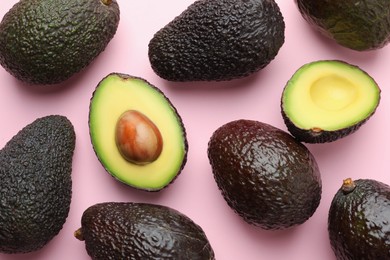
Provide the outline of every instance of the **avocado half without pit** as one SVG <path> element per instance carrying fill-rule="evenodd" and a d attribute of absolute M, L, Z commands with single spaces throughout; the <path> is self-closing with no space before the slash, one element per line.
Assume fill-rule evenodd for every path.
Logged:
<path fill-rule="evenodd" d="M 380 100 L 380 89 L 374 79 L 367 73 L 358 67 L 343 61 L 333 60 L 323 60 L 308 63 L 299 68 L 287 83 L 283 91 L 281 103 L 282 114 L 287 127 L 291 134 L 295 136 L 299 141 L 309 143 L 320 143 L 331 142 L 346 136 L 358 130 L 375 112 Z"/>
<path fill-rule="evenodd" d="M 109 173 L 118 180 L 132 187 L 149 191 L 157 191 L 163 189 L 174 180 L 184 167 L 187 158 L 188 144 L 186 137 L 186 132 L 181 118 L 176 109 L 162 91 L 142 78 L 112 72 L 99 83 L 91 98 L 89 120 L 90 135 L 92 144 L 98 159 Z"/>

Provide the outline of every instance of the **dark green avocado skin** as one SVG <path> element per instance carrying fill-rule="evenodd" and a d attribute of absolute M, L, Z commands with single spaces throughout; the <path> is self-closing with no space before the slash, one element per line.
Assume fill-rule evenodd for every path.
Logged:
<path fill-rule="evenodd" d="M 216 130 L 210 139 L 208 149 L 208 156 L 216 182 L 223 196 L 230 207 L 247 222 L 253 225 L 272 230 L 289 228 L 303 223 L 313 215 L 320 202 L 322 189 L 320 172 L 315 159 L 308 149 L 287 133 L 273 126 L 257 121 L 242 119 L 227 123 Z"/>
<path fill-rule="evenodd" d="M 325 143 L 332 142 L 350 135 L 355 132 L 363 125 L 367 122 L 369 118 L 373 115 L 375 111 L 370 115 L 363 120 L 349 127 L 344 128 L 337 130 L 332 131 L 324 130 L 318 131 L 314 131 L 310 129 L 303 129 L 294 124 L 289 118 L 286 114 L 283 109 L 283 103 L 282 105 L 282 116 L 288 130 L 298 141 L 308 143 Z"/>
<path fill-rule="evenodd" d="M 38 250 L 48 243 L 51 239 L 59 233 L 68 215 L 71 201 L 72 189 L 71 173 L 72 169 L 72 159 L 75 146 L 75 133 L 71 122 L 64 116 L 55 115 L 39 118 L 19 131 L 4 147 L 0 152 L 0 253 L 25 253 Z"/>
<path fill-rule="evenodd" d="M 110 5 L 105 5 L 99 0 L 20 0 L 5 14 L 0 25 L 0 63 L 7 71 L 18 79 L 29 84 L 51 85 L 59 83 L 64 81 L 90 64 L 106 47 L 115 34 L 119 21 L 119 6 L 115 0 Z"/>
<path fill-rule="evenodd" d="M 273 60 L 284 42 L 284 34 L 285 26 L 283 17 L 278 6 L 274 0 L 197 0 L 183 12 L 155 34 L 149 43 L 149 59 L 153 70 L 162 78 L 172 81 L 219 81 L 245 77 L 263 68 Z"/>
<path fill-rule="evenodd" d="M 359 51 L 364 51 L 378 49 L 387 45 L 390 39 L 390 2 L 387 0 L 359 0 L 355 1 L 321 0 L 295 0 L 299 10 L 306 21 L 313 27 L 329 38 L 333 39 L 339 44 L 347 48 Z"/>
<path fill-rule="evenodd" d="M 85 240 L 86 249 L 91 258 L 95 260 L 122 259 L 134 260 L 143 259 L 180 259 L 211 260 L 215 259 L 213 250 L 203 230 L 189 218 L 178 211 L 166 206 L 145 203 L 125 202 L 107 202 L 93 205 L 84 211 L 81 221 L 82 227 L 74 233 L 77 239 Z"/>
<path fill-rule="evenodd" d="M 329 212 L 328 221 L 328 229 L 331 246 L 338 260 L 383 260 L 390 259 L 390 188 L 388 185 L 375 180 L 367 179 L 354 180 L 356 186 L 354 190 L 348 193 L 343 192 L 340 188 L 333 198 Z"/>

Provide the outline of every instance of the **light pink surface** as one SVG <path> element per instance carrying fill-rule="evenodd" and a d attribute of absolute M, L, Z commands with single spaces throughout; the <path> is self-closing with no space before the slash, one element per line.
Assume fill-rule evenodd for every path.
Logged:
<path fill-rule="evenodd" d="M 274 61 L 262 71 L 246 78 L 228 82 L 210 83 L 172 83 L 159 78 L 151 69 L 147 54 L 148 44 L 154 33 L 190 5 L 192 0 L 172 0 L 166 1 L 144 0 L 140 1 L 118 0 L 121 10 L 121 21 L 116 35 L 105 51 L 85 70 L 59 86 L 49 88 L 28 86 L 16 80 L 0 67 L 1 92 L 0 97 L 0 145 L 2 146 L 23 127 L 39 117 L 51 114 L 61 114 L 67 116 L 75 126 L 77 137 L 73 168 L 73 195 L 70 213 L 64 228 L 48 245 L 38 252 L 22 255 L 0 255 L 0 259 L 59 260 L 72 259 L 77 260 L 90 259 L 85 250 L 84 243 L 73 238 L 73 233 L 80 225 L 80 218 L 85 209 L 95 203 L 107 201 L 124 201 L 147 202 L 166 205 L 181 211 L 190 217 L 204 229 L 219 260 L 259 260 L 263 259 L 284 260 L 324 260 L 335 259 L 330 247 L 327 232 L 327 216 L 330 202 L 344 178 L 373 178 L 390 184 L 389 147 L 390 136 L 389 107 L 389 72 L 390 46 L 377 51 L 359 53 L 339 46 L 313 31 L 302 18 L 293 1 L 277 0 L 283 14 L 286 25 L 285 43 Z M 223 124 L 241 118 L 259 120 L 286 130 L 280 111 L 280 96 L 285 83 L 302 64 L 319 59 L 340 59 L 359 66 L 370 74 L 382 88 L 382 99 L 375 115 L 355 134 L 335 142 L 327 144 L 307 145 L 317 159 L 322 174 L 323 194 L 320 205 L 312 218 L 302 225 L 292 229 L 281 231 L 265 231 L 247 224 L 228 207 L 214 182 L 207 156 L 207 143 L 213 131 Z M 95 156 L 90 142 L 88 128 L 88 107 L 92 93 L 98 82 L 110 72 L 121 72 L 145 78 L 166 93 L 182 117 L 187 130 L 189 145 L 188 161 L 183 172 L 171 186 L 158 193 L 149 193 L 136 190 L 119 183 L 107 174 Z M 0 18 L 4 15 L 17 0 L 11 0 L 0 3 Z"/>

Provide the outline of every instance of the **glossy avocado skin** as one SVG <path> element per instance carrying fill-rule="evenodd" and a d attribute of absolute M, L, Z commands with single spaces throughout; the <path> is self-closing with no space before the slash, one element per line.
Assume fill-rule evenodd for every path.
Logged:
<path fill-rule="evenodd" d="M 59 83 L 67 79 L 87 66 L 103 51 L 116 32 L 119 21 L 119 6 L 115 0 L 108 5 L 103 4 L 101 0 L 20 0 L 5 14 L 0 25 L 0 64 L 11 74 L 17 78 L 29 84 L 38 84 L 47 85 Z"/>
<path fill-rule="evenodd" d="M 328 223 L 328 229 L 331 246 L 338 260 L 358 260 L 362 259 L 369 260 L 390 259 L 390 188 L 388 185 L 375 180 L 367 179 L 354 180 L 356 186 L 354 190 L 345 193 L 341 187 L 333 198 L 329 212 Z"/>
<path fill-rule="evenodd" d="M 274 0 L 223 0 L 219 1 L 199 0 L 190 5 L 187 9 L 154 35 L 149 44 L 149 60 L 154 71 L 162 78 L 172 81 L 214 81 L 229 80 L 247 76 L 261 69 L 267 65 L 274 59 L 284 42 L 284 34 L 285 26 L 282 14 Z"/>
<path fill-rule="evenodd" d="M 86 245 L 86 249 L 91 258 L 104 260 L 111 259 L 127 259 L 131 260 L 142 259 L 181 259 L 210 260 L 215 259 L 213 250 L 205 234 L 201 228 L 186 216 L 178 211 L 168 207 L 160 205 L 143 203 L 123 202 L 107 202 L 94 205 L 88 208 L 83 214 L 81 222 L 83 226 L 75 233 L 76 239 L 85 240 Z"/>
<path fill-rule="evenodd" d="M 371 0 L 343 1 L 333 0 L 329 1 L 325 0 L 295 0 L 300 12 L 306 21 L 312 26 L 328 37 L 334 40 L 339 44 L 343 46 L 354 50 L 361 51 L 372 50 L 381 48 L 388 44 L 390 37 L 389 24 L 390 26 L 390 2 L 386 0 Z"/>
<path fill-rule="evenodd" d="M 51 239 L 59 233 L 68 215 L 71 201 L 72 189 L 72 181 L 71 177 L 73 152 L 75 147 L 75 133 L 71 122 L 64 116 L 54 115 L 37 119 L 32 123 L 25 127 L 7 143 L 0 153 L 0 253 L 25 253 L 38 250 L 48 243 Z"/>
<path fill-rule="evenodd" d="M 320 202 L 322 190 L 320 172 L 315 159 L 308 149 L 287 133 L 275 127 L 261 122 L 243 119 L 227 123 L 216 130 L 209 141 L 208 154 L 216 182 L 229 206 L 247 222 L 265 229 L 283 229 L 301 224 L 314 214 Z"/>

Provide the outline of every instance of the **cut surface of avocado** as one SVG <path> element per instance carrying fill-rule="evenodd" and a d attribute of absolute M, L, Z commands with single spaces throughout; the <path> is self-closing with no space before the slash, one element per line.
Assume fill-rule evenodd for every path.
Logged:
<path fill-rule="evenodd" d="M 160 190 L 172 182 L 185 165 L 188 147 L 184 125 L 177 111 L 167 97 L 157 88 L 153 86 L 144 79 L 122 74 L 112 73 L 102 80 L 94 92 L 90 105 L 89 123 L 91 140 L 93 147 L 98 158 L 108 172 L 118 180 L 130 186 L 144 190 L 155 191 Z M 127 121 L 129 125 L 127 131 L 130 137 L 138 136 L 138 140 L 129 140 L 136 148 L 123 148 L 118 143 L 119 134 L 118 125 L 126 114 L 131 115 Z M 144 149 L 157 151 L 151 161 L 145 153 Z M 124 149 L 130 154 L 131 159 L 124 155 Z M 152 143 L 157 135 L 160 141 Z M 139 155 L 146 158 L 139 159 Z M 147 139 L 151 136 L 149 144 Z"/>
<path fill-rule="evenodd" d="M 298 128 L 315 132 L 326 131 L 335 131 L 351 127 L 364 121 L 374 113 L 379 103 L 380 97 L 380 90 L 374 79 L 365 72 L 356 66 L 341 61 L 333 60 L 324 60 L 306 64 L 299 69 L 288 82 L 283 92 L 282 101 L 282 109 L 286 117 Z"/>

